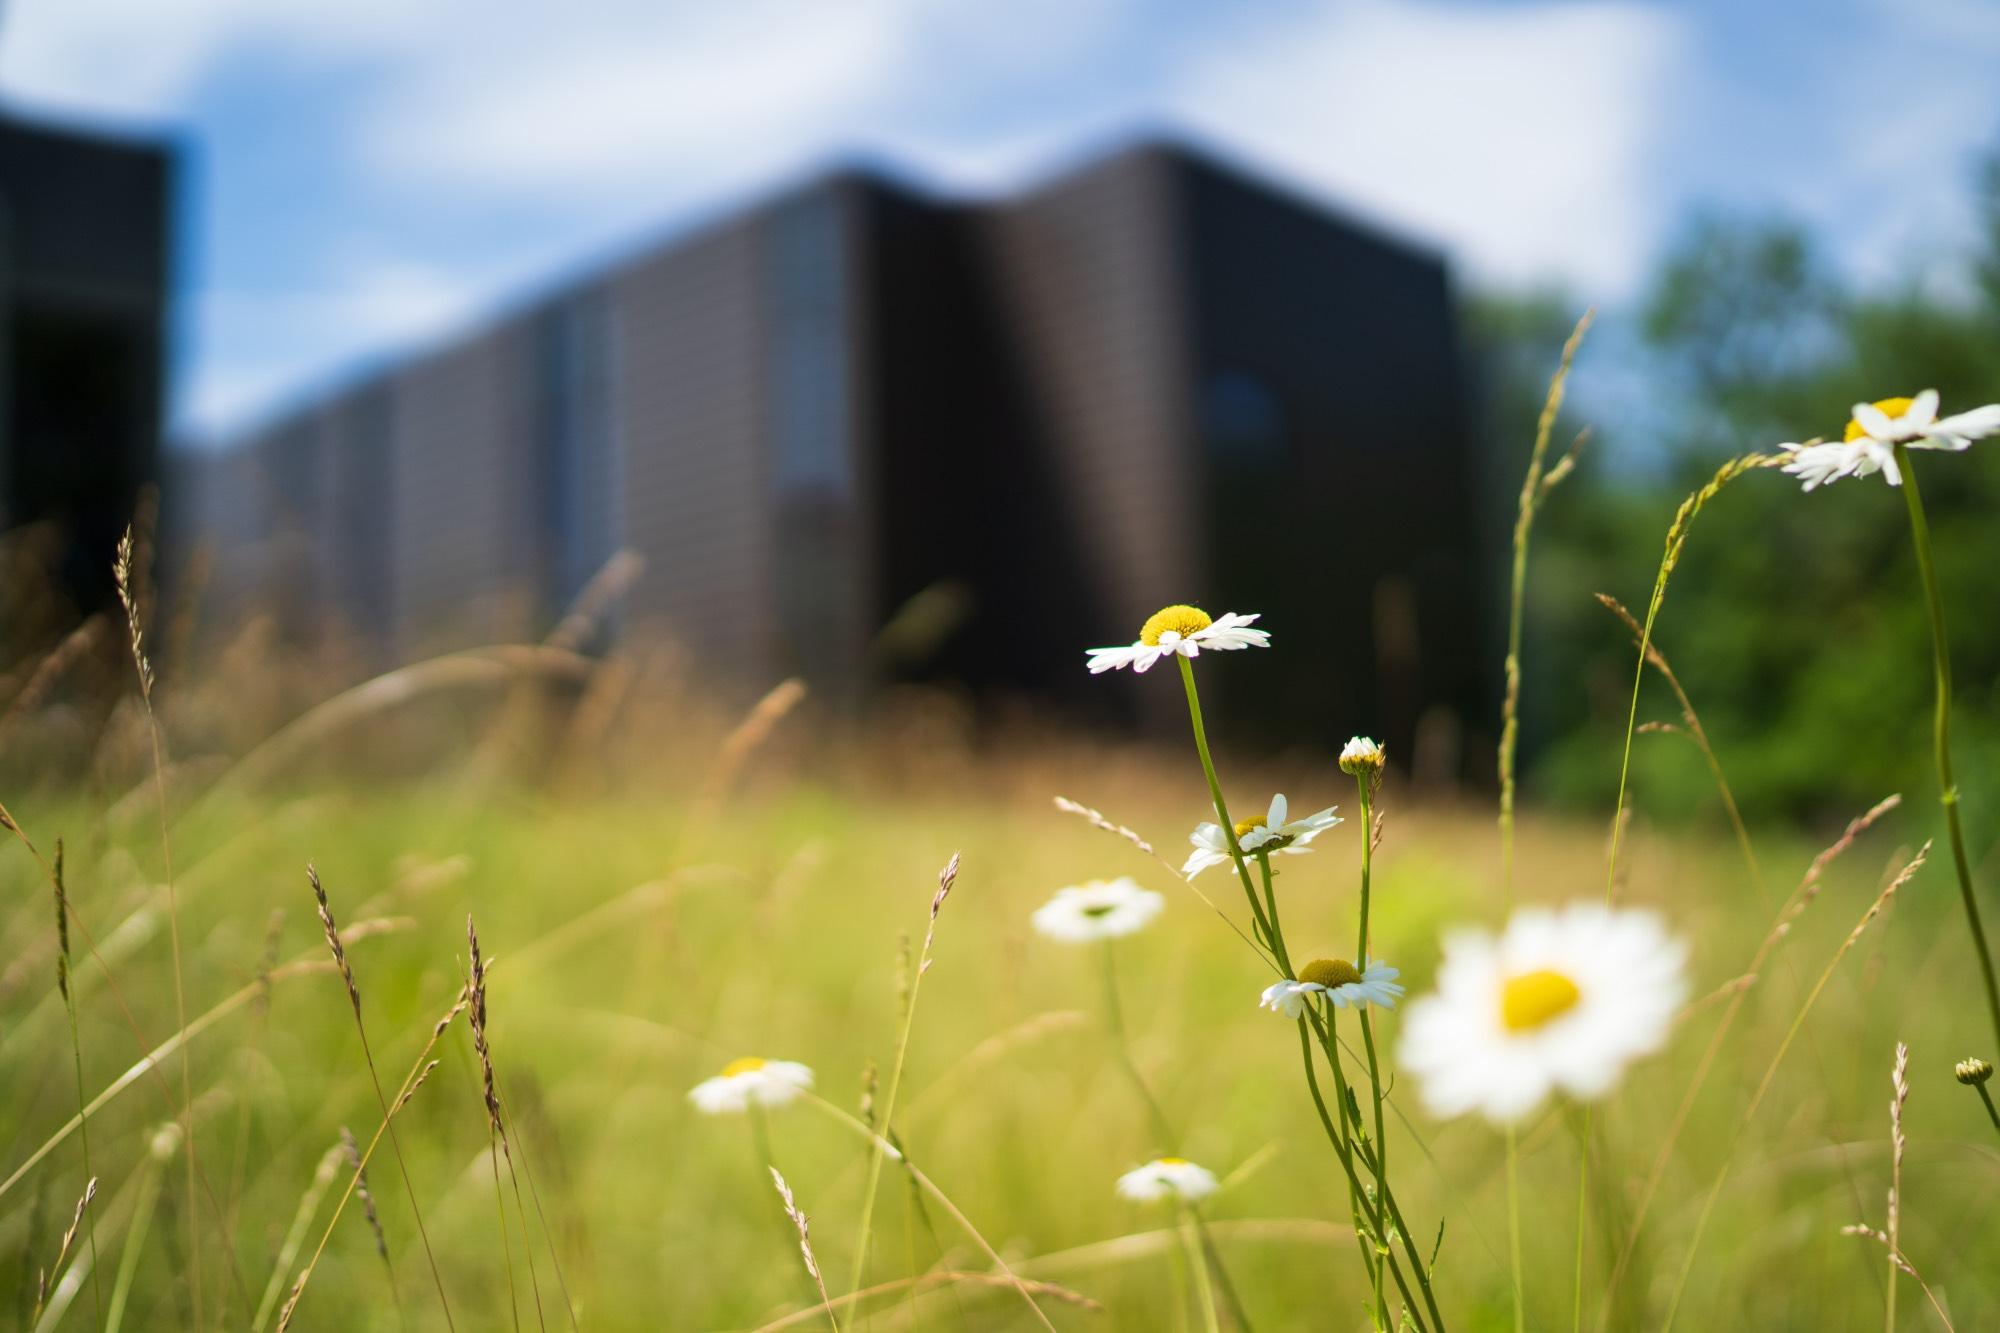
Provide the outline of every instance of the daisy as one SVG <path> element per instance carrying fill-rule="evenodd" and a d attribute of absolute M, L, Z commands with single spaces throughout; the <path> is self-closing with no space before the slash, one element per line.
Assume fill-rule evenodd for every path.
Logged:
<path fill-rule="evenodd" d="M 1142 887 L 1128 876 L 1112 880 L 1093 880 L 1078 886 L 1063 887 L 1032 915 L 1032 924 L 1040 933 L 1065 942 L 1085 943 L 1129 935 L 1145 927 L 1164 907 L 1164 897 Z"/>
<path fill-rule="evenodd" d="M 1156 1159 L 1121 1176 L 1117 1183 L 1117 1191 L 1121 1196 L 1138 1201 L 1150 1201 L 1171 1198 L 1191 1203 L 1213 1194 L 1218 1188 L 1217 1178 L 1207 1169 L 1180 1157 L 1165 1157 Z"/>
<path fill-rule="evenodd" d="M 1238 847 L 1246 856 L 1261 851 L 1267 853 L 1301 853 L 1315 837 L 1343 821 L 1336 814 L 1337 806 L 1327 808 L 1296 821 L 1287 822 L 1288 808 L 1286 797 L 1281 793 L 1273 797 L 1266 814 L 1237 822 L 1234 826 Z M 1189 839 L 1195 849 L 1181 868 L 1183 875 L 1190 877 L 1213 865 L 1230 863 L 1231 858 L 1228 838 L 1219 824 L 1204 822 L 1197 825 Z"/>
<path fill-rule="evenodd" d="M 1445 1118 L 1477 1110 L 1496 1123 L 1516 1122 L 1533 1110 L 1555 1089 L 1584 1100 L 1607 1094 L 1630 1061 L 1661 1048 L 1684 994 L 1684 949 L 1651 913 L 1578 903 L 1560 909 L 1532 908 L 1517 913 L 1497 940 L 1477 930 L 1447 936 L 1435 992 L 1409 1005 L 1400 1058 L 1421 1080 L 1423 1100 L 1432 1114 Z"/>
<path fill-rule="evenodd" d="M 1901 474 L 1894 455 L 1895 446 L 1962 452 L 1974 441 L 2000 431 L 2000 403 L 1941 419 L 1937 418 L 1938 392 L 1928 389 L 1911 398 L 1901 397 L 1854 405 L 1841 442 L 1827 443 L 1786 444 L 1779 447 L 1789 457 L 1782 470 L 1801 478 L 1807 491 L 1848 476 L 1868 476 L 1880 471 L 1890 486 L 1901 485 Z"/>
<path fill-rule="evenodd" d="M 694 1086 L 688 1097 L 701 1111 L 710 1114 L 739 1113 L 753 1105 L 775 1107 L 790 1102 L 812 1087 L 814 1079 L 811 1069 L 804 1064 L 786 1061 L 771 1061 L 756 1057 L 743 1057 L 731 1062 L 716 1075 Z"/>
<path fill-rule="evenodd" d="M 1374 959 L 1365 960 L 1365 966 L 1359 970 L 1349 961 L 1338 959 L 1316 959 L 1300 968 L 1297 980 L 1282 980 L 1265 989 L 1260 996 L 1260 1006 L 1290 1018 L 1299 1017 L 1311 995 L 1325 995 L 1334 1006 L 1359 1008 L 1371 1004 L 1391 1009 L 1406 990 L 1395 980 L 1400 974 L 1398 969 Z"/>
<path fill-rule="evenodd" d="M 1256 614 L 1242 615 L 1231 612 L 1213 620 L 1201 609 L 1187 605 L 1173 605 L 1160 610 L 1144 623 L 1138 641 L 1129 646 L 1089 649 L 1088 668 L 1092 674 L 1129 666 L 1137 672 L 1145 672 L 1161 658 L 1175 653 L 1191 659 L 1204 650 L 1235 650 L 1253 646 L 1268 647 L 1268 630 L 1247 628 L 1260 617 Z"/>

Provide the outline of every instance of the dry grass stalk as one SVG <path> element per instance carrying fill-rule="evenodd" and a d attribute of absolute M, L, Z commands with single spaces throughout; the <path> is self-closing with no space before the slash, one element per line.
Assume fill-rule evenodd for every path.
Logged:
<path fill-rule="evenodd" d="M 638 552 L 630 548 L 623 548 L 611 556 L 590 579 L 572 601 L 555 627 L 543 640 L 546 645 L 580 652 L 598 625 L 643 573 L 645 562 Z"/>
<path fill-rule="evenodd" d="M 0 713 L 0 734 L 4 734 L 12 722 L 34 713 L 55 683 L 74 664 L 88 654 L 103 631 L 105 621 L 101 615 L 92 615 L 83 621 L 52 649 L 41 657 L 18 691 L 14 691 L 5 711 Z"/>
<path fill-rule="evenodd" d="M 84 1192 L 76 1204 L 71 1221 L 63 1234 L 54 1263 L 38 1274 L 37 1295 L 31 1322 L 39 1317 L 46 1303 L 52 1279 L 61 1271 L 73 1246 L 89 1206 L 94 1200 L 99 1185 L 95 1176 L 88 1180 Z"/>
<path fill-rule="evenodd" d="M 790 677 L 776 685 L 758 700 L 725 738 L 689 805 L 689 814 L 676 855 L 682 863 L 692 858 L 717 820 L 723 804 L 751 754 L 763 745 L 780 722 L 806 698 L 807 688 L 802 680 Z"/>
<path fill-rule="evenodd" d="M 831 1299 L 823 1305 L 793 1312 L 757 1327 L 754 1333 L 774 1333 L 809 1322 L 823 1313 L 830 1315 L 837 1310 L 858 1304 L 882 1295 L 959 1285 L 998 1287 L 1011 1287 L 1017 1283 L 1039 1297 L 1045 1297 L 1088 1313 L 1103 1313 L 1105 1308 L 1100 1302 L 1056 1283 L 1027 1278 L 1011 1279 L 1001 1274 L 946 1269 L 883 1282 L 849 1295 Z"/>
<path fill-rule="evenodd" d="M 279 1248 L 277 1259 L 252 1320 L 251 1329 L 262 1330 L 270 1318 L 285 1275 L 296 1260 L 308 1227 L 335 1175 L 344 1156 L 343 1145 L 336 1143 L 324 1152 L 304 1190 Z M 304 1282 L 303 1273 L 290 1290 L 280 1317 L 288 1322 Z"/>
<path fill-rule="evenodd" d="M 1827 868 L 1883 816 L 1900 805 L 1900 795 L 1891 795 L 1848 824 L 1841 836 L 1815 856 L 1751 958 L 1744 975 L 1730 985 L 1736 988 L 1701 1058 L 1651 1165 L 1623 1242 L 1606 1285 L 1599 1326 L 1608 1321 L 1620 1280 L 1628 1267 L 1669 1162 L 1728 1035 L 1757 977 L 1764 973 L 1769 956 L 1788 935 L 1794 923 L 1820 893 Z"/>
<path fill-rule="evenodd" d="M 394 1125 L 394 1113 L 383 1089 L 362 1015 L 357 984 L 339 931 L 336 927 L 326 892 L 314 865 L 308 864 L 307 875 L 328 946 L 348 994 L 365 1060 L 383 1117 L 383 1127 L 388 1133 L 448 1326 L 455 1328 L 439 1270 L 430 1243 L 415 1189 Z M 284 1328 L 310 1274 L 309 1264 L 280 1321 L 280 1331 Z M 359 1168 L 350 1183 L 350 1191 L 359 1185 Z"/>
<path fill-rule="evenodd" d="M 1898 1041 L 1892 1071 L 1892 1097 L 1890 1102 L 1891 1176 L 1887 1194 L 1887 1245 L 1891 1258 L 1888 1277 L 1886 1325 L 1887 1333 L 1894 1333 L 1896 1322 L 1896 1271 L 1902 1263 L 1900 1245 L 1900 1201 L 1902 1168 L 1907 1145 L 1903 1124 L 1903 1115 L 1909 1092 L 1907 1073 L 1909 1051 L 1906 1044 Z"/>
<path fill-rule="evenodd" d="M 125 614 L 131 654 L 138 678 L 148 733 L 168 907 L 177 1029 L 186 1029 L 187 1021 L 178 910 L 168 818 L 164 745 L 153 701 L 154 672 L 144 647 L 144 626 L 150 607 L 148 580 L 152 552 L 151 537 L 158 504 L 157 492 L 149 488 L 142 493 L 137 513 L 121 538 L 114 559 L 114 583 Z M 185 1149 L 187 1198 L 196 1199 L 197 1151 L 193 1130 L 191 1062 L 186 1044 L 181 1045 L 181 1127 Z M 188 1263 L 191 1306 L 196 1326 L 204 1324 L 199 1208 L 188 1209 L 189 1243 Z"/>
<path fill-rule="evenodd" d="M 1594 596 L 1626 626 L 1636 644 L 1645 642 L 1645 659 L 1668 684 L 1680 710 L 1687 734 L 1700 751 L 1716 786 L 1740 849 L 1762 900 L 1768 903 L 1769 891 L 1744 819 L 1707 734 L 1686 691 L 1658 646 L 1647 639 L 1641 625 L 1625 606 L 1614 597 L 1600 592 Z M 1675 730 L 1666 724 L 1647 723 L 1638 730 Z"/>
<path fill-rule="evenodd" d="M 1566 381 L 1576 354 L 1594 317 L 1594 310 L 1586 310 L 1566 340 L 1544 401 L 1518 503 L 1513 535 L 1508 648 L 1504 663 L 1502 730 L 1496 759 L 1501 790 L 1499 819 L 1502 843 L 1503 892 L 1511 903 L 1513 858 L 1516 754 L 1518 744 L 1521 662 L 1527 559 L 1532 528 L 1538 510 L 1554 487 L 1570 474 L 1586 437 L 1580 434 L 1567 455 L 1552 470 L 1544 471 L 1549 441 L 1564 398 Z"/>
<path fill-rule="evenodd" d="M 342 1125 L 339 1130 L 340 1143 L 350 1167 L 355 1172 L 356 1196 L 362 1205 L 364 1218 L 375 1241 L 378 1254 L 387 1264 L 390 1259 L 385 1233 L 382 1227 L 360 1154 L 360 1147 L 349 1127 Z M 391 1286 L 394 1291 L 393 1266 L 391 1268 Z"/>
<path fill-rule="evenodd" d="M 804 1264 L 819 1293 L 822 1306 L 835 1333 L 840 1333 L 840 1324 L 834 1307 L 829 1298 L 821 1270 L 812 1248 L 808 1218 L 797 1206 L 791 1189 L 776 1166 L 767 1167 L 782 1202 L 785 1212 L 797 1231 Z"/>
<path fill-rule="evenodd" d="M 1834 953 L 1808 993 L 1763 1074 L 1749 1102 L 1730 1135 L 1721 1166 L 1704 1201 L 1679 1274 L 1663 1331 L 1672 1327 L 1708 1221 L 1729 1172 L 1735 1150 L 1772 1085 L 1783 1060 L 1802 1029 L 1809 1014 L 1842 961 L 1873 922 L 1926 862 L 1932 845 L 1927 841 L 1912 859 L 1881 890 Z"/>
<path fill-rule="evenodd" d="M 393 1120 L 408 1104 L 411 1097 L 438 1062 L 429 1056 L 454 1018 L 467 1006 L 467 995 L 463 985 L 452 1005 L 434 1026 L 430 1038 L 418 1053 L 399 1090 L 393 1110 L 389 1111 L 360 1155 L 360 1162 L 365 1168 L 386 1133 L 393 1134 Z M 348 1202 L 358 1186 L 358 1173 L 350 1172 L 348 1182 L 313 1251 L 294 1284 L 279 1325 L 279 1333 L 283 1332 Z M 272 1280 L 274 1285 L 289 1267 L 290 1259 L 285 1259 L 278 1267 Z M 337 1162 L 341 1149 L 337 1143 L 330 1152 Z M 262 1317 L 255 1322 L 255 1327 L 262 1328 Z M 450 1311 L 446 1305 L 447 1322 L 450 1327 Z"/>
<path fill-rule="evenodd" d="M 1059 795 L 1053 798 L 1057 809 L 1080 817 L 1093 826 L 1121 838 L 1148 856 L 1188 889 L 1244 942 L 1261 955 L 1268 957 L 1268 951 L 1245 931 L 1195 884 L 1192 878 L 1182 874 L 1180 869 L 1163 858 L 1152 845 L 1130 828 L 1111 821 L 1097 810 Z"/>
<path fill-rule="evenodd" d="M 469 1021 L 475 1052 L 481 1068 L 483 1101 L 487 1116 L 489 1135 L 489 1157 L 507 1277 L 511 1314 L 516 1330 L 520 1327 L 518 1299 L 514 1281 L 511 1245 L 499 1175 L 499 1162 L 503 1152 L 507 1159 L 510 1179 L 514 1179 L 512 1155 L 504 1125 L 487 1035 L 486 969 L 472 916 L 467 918 L 470 971 L 466 987 L 469 1000 Z M 517 1178 L 514 1187 L 526 1254 L 530 1269 L 538 1318 L 542 1315 L 538 1281 L 534 1276 L 532 1238 L 528 1235 L 525 1209 L 521 1207 Z"/>
<path fill-rule="evenodd" d="M 56 922 L 57 950 L 56 964 L 57 984 L 68 1022 L 84 1170 L 90 1180 L 95 1181 L 87 1119 L 84 1115 L 86 1097 L 77 1006 L 70 987 L 71 953 L 69 926 L 70 913 L 64 873 L 65 851 L 63 839 L 58 838 L 54 844 L 51 871 Z M 93 1297 L 98 1323 L 103 1323 L 103 1305 L 94 1214 L 91 1216 L 89 1238 Z"/>

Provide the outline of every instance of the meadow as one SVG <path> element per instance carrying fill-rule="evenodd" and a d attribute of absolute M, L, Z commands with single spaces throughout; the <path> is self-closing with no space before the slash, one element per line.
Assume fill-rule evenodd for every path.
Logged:
<path fill-rule="evenodd" d="M 143 533 L 119 558 L 126 617 L 108 632 L 131 682 L 94 722 L 49 689 L 75 643 L 10 676 L 0 727 L 20 789 L 4 793 L 0 997 L 0 1307 L 19 1329 L 1516 1328 L 1990 1328 L 2000 1310 L 2000 1131 L 1978 1056 L 1992 1035 L 1967 908 L 1999 868 L 1935 790 L 1891 792 L 1823 828 L 1745 825 L 1727 786 L 1728 761 L 1756 738 L 1709 734 L 1651 631 L 1698 515 L 1729 483 L 1778 464 L 1859 479 L 1924 443 L 1814 445 L 1728 463 L 1674 515 L 1635 649 L 1631 724 L 1602 754 L 1620 794 L 1600 819 L 1515 807 L 1513 722 L 1530 533 L 1540 504 L 1572 467 L 1549 448 L 1559 375 L 1522 493 L 1499 797 L 1416 791 L 1371 743 L 1271 757 L 1204 731 L 1194 682 L 1240 649 L 1283 651 L 1284 625 L 1167 607 L 1132 646 L 1090 651 L 1103 688 L 1185 691 L 1194 743 L 1113 742 L 1049 723 L 980 734 L 948 699 L 915 697 L 856 718 L 783 681 L 747 711 L 719 709 L 672 655 L 584 657 L 566 639 L 436 658 L 316 702 L 255 633 L 204 673 L 153 675 Z M 1694 746 L 1715 778 L 1715 799 L 1695 818 L 1655 819 L 1633 749 Z M 1856 412 L 1877 435 L 1923 416 L 1922 398 Z M 1591 903 L 1568 945 L 1537 906 Z M 1945 709 L 1910 721 L 1911 745 L 1946 744 Z M 1926 581 L 1930 560 L 1914 487 L 1906 491 Z"/>
<path fill-rule="evenodd" d="M 840 1113 L 859 1110 L 866 1069 L 887 1070 L 940 866 L 962 855 L 917 1003 L 896 1135 L 914 1161 L 1021 1278 L 1061 1285 L 1038 1302 L 1058 1327 L 1172 1328 L 1192 1316 L 1172 1213 L 1118 1198 L 1113 1181 L 1157 1150 L 1147 1112 L 1113 1056 L 1094 951 L 1037 936 L 1028 918 L 1058 885 L 1128 873 L 1169 895 L 1159 919 L 1114 947 L 1132 1056 L 1197 1159 L 1226 1180 L 1205 1215 L 1254 1327 L 1362 1327 L 1368 1302 L 1341 1180 L 1300 1086 L 1292 1026 L 1254 1004 L 1266 974 L 1231 931 L 1139 849 L 1052 805 L 1063 793 L 1134 827 L 1171 856 L 1205 804 L 1169 755 L 1096 750 L 991 762 L 933 747 L 916 772 L 799 757 L 811 707 L 775 723 L 770 749 L 700 783 L 554 795 L 511 783 L 405 782 L 383 791 L 322 780 L 290 793 L 224 794 L 177 810 L 171 832 L 189 1017 L 231 1005 L 191 1041 L 197 1199 L 184 1194 L 177 1054 L 90 1116 L 97 1263 L 79 1241 L 48 1327 L 94 1325 L 96 1286 L 122 1294 L 125 1328 L 194 1328 L 189 1230 L 199 1229 L 207 1325 L 240 1328 L 318 1240 L 350 1175 L 339 1134 L 368 1141 L 382 1119 L 341 979 L 332 969 L 304 869 L 314 862 L 343 929 L 377 1067 L 393 1093 L 464 984 L 468 912 L 488 954 L 491 1054 L 530 1195 L 496 1197 L 478 1060 L 462 1015 L 435 1045 L 440 1064 L 398 1117 L 402 1150 L 457 1327 L 566 1326 L 613 1329 L 765 1327 L 816 1300 L 747 1118 L 699 1114 L 687 1090 L 743 1054 L 804 1061 Z M 1693 1266 L 1680 1326 L 1854 1329 L 1880 1324 L 1886 1277 L 1880 1247 L 1839 1229 L 1882 1219 L 1889 1164 L 1889 1066 L 1896 1041 L 1912 1049 L 1901 1245 L 1965 1329 L 2000 1307 L 1994 1142 L 1977 1101 L 1950 1078 L 1969 1027 L 1958 911 L 1936 867 L 1917 878 L 1840 963 L 1754 1117 L 1745 1108 L 1818 975 L 1922 832 L 1928 807 L 1911 801 L 1857 841 L 1752 985 L 1672 1156 L 1611 1308 L 1612 1326 L 1657 1327 L 1715 1173 L 1731 1168 Z M 9 806 L 40 849 L 65 836 L 67 893 L 93 944 L 73 944 L 84 1086 L 95 1095 L 174 1031 L 160 839 L 144 801 L 115 812 L 56 797 Z M 9 1316 L 17 1326 L 86 1178 L 79 1135 L 67 1136 L 22 1179 L 16 1168 L 75 1112 L 47 882 L 18 846 L 0 865 L 8 889 L 4 1250 L 15 1257 Z M 1639 816 L 1620 900 L 1656 906 L 1690 942 L 1694 995 L 1735 984 L 1818 847 L 1796 835 L 1759 839 L 1757 880 L 1724 826 L 1653 831 Z M 1433 1124 L 1399 1086 L 1391 1092 L 1411 1226 L 1444 1229 L 1436 1281 L 1455 1328 L 1511 1326 L 1501 1138 L 1476 1119 Z M 1375 885 L 1380 948 L 1421 989 L 1449 923 L 1494 917 L 1498 836 L 1487 807 L 1404 804 L 1390 770 Z M 885 1177 L 870 1284 L 947 1271 L 979 1276 L 885 1293 L 841 1321 L 885 1328 L 1033 1326 L 977 1240 L 893 1168 Z M 339 1216 L 294 1326 L 353 1330 L 445 1327 L 404 1186 L 386 1147 L 368 1170 L 387 1260 L 357 1205 Z M 1592 1323 L 1649 1167 L 1726 1005 L 1693 1004 L 1663 1057 L 1641 1064 L 1595 1118 L 1585 1277 Z M 768 1149 L 811 1219 L 813 1247 L 836 1287 L 851 1272 L 869 1145 L 836 1111 L 803 1101 L 770 1112 Z M 1574 1114 L 1546 1108 L 1520 1135 L 1528 1327 L 1565 1327 L 1570 1317 L 1579 1131 Z M 1349 823 L 1288 862 L 1279 885 L 1299 947 L 1333 949 L 1352 913 L 1357 839 Z M 1607 828 L 1528 817 L 1516 871 L 1523 901 L 1564 899 L 1601 881 Z M 1228 762 L 1232 787 L 1332 804 L 1350 785 L 1330 764 L 1274 772 Z M 1905 1324 L 1926 1319 L 1906 1281 Z"/>

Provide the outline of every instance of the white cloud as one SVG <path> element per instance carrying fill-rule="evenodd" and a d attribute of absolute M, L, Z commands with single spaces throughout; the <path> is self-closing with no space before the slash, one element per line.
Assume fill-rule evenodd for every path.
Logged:
<path fill-rule="evenodd" d="M 1431 3 L 1392 5 L 1369 0 L 1279 22 L 1195 67 L 1171 102 L 1180 117 L 1198 130 L 1392 223 L 1425 233 L 1457 250 L 1480 274 L 1513 283 L 1566 277 L 1597 297 L 1622 296 L 1638 281 L 1669 202 L 1652 177 L 1663 119 L 1671 110 L 1683 42 L 1681 22 L 1660 10 L 1626 3 L 1486 9 Z"/>

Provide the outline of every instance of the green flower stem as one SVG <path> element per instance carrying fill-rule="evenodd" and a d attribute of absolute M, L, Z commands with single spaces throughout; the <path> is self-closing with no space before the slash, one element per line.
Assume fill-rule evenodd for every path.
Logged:
<path fill-rule="evenodd" d="M 1359 1123 L 1358 1105 L 1348 1090 L 1340 1060 L 1335 1051 L 1337 1043 L 1337 1009 L 1329 1001 L 1325 1008 L 1328 1059 L 1334 1078 L 1343 1136 L 1357 1135 L 1366 1143 L 1366 1131 Z M 1372 1154 L 1376 1168 L 1376 1189 L 1371 1193 L 1363 1187 L 1356 1205 L 1365 1204 L 1373 1233 L 1379 1237 L 1385 1235 L 1383 1222 L 1382 1183 L 1379 1152 Z M 1368 1265 L 1372 1280 L 1378 1319 L 1386 1326 L 1386 1306 L 1381 1286 L 1383 1249 L 1376 1249 Z M 1368 1165 L 1371 1155 L 1364 1151 L 1363 1162 Z"/>
<path fill-rule="evenodd" d="M 1266 918 L 1249 874 L 1245 856 L 1239 844 L 1209 749 L 1191 661 L 1187 656 L 1175 654 L 1181 670 L 1195 743 L 1204 771 L 1217 817 L 1258 929 L 1268 946 L 1276 952 L 1272 925 Z M 1283 971 L 1288 979 L 1292 977 L 1291 969 L 1287 965 Z"/>
<path fill-rule="evenodd" d="M 1192 1226 L 1192 1210 L 1183 1203 L 1179 1231 L 1193 1275 L 1205 1333 L 1219 1333 L 1215 1300 L 1206 1259 L 1201 1251 Z"/>
<path fill-rule="evenodd" d="M 1357 968 L 1365 969 L 1369 959 L 1373 831 L 1371 773 L 1364 768 L 1356 773 L 1362 829 L 1359 931 L 1356 959 Z M 1388 1190 L 1387 1152 L 1383 1110 L 1383 1091 L 1375 1042 L 1367 1009 L 1359 1010 L 1372 1098 L 1376 1165 L 1378 1226 L 1382 1198 Z M 1378 1257 L 1375 1271 L 1377 1293 L 1381 1293 L 1381 1265 Z"/>
<path fill-rule="evenodd" d="M 1278 908 L 1275 900 L 1274 873 L 1271 868 L 1268 853 L 1260 849 L 1256 854 L 1260 868 L 1264 895 L 1268 913 L 1272 950 L 1283 973 L 1288 979 L 1295 975 L 1284 940 Z"/>
<path fill-rule="evenodd" d="M 1893 447 L 1909 514 L 1914 548 L 1927 603 L 1933 650 L 1936 692 L 1934 720 L 1934 750 L 1943 807 L 1968 929 L 1981 966 L 1988 1008 L 1996 1039 L 2000 1041 L 2000 984 L 1982 925 L 1963 836 L 1959 807 L 1960 796 L 1953 777 L 1950 754 L 1950 714 L 1952 703 L 1952 680 L 1942 597 L 1934 565 L 1927 521 L 1908 448 L 1900 443 Z"/>
<path fill-rule="evenodd" d="M 1380 1201 L 1387 1211 L 1387 1221 L 1393 1224 L 1393 1232 L 1399 1236 L 1411 1267 L 1415 1270 L 1432 1324 L 1443 1333 L 1444 1322 L 1436 1304 L 1428 1270 L 1414 1244 L 1412 1233 L 1403 1216 L 1393 1190 L 1384 1177 L 1381 1182 Z M 1339 1078 L 1338 1044 L 1336 1036 L 1329 1027 L 1320 1027 L 1315 1014 L 1314 1024 L 1322 1045 Z M 1374 1160 L 1365 1135 L 1355 1149 L 1364 1167 L 1373 1168 Z M 1385 1237 L 1388 1232 L 1377 1232 Z"/>
<path fill-rule="evenodd" d="M 1306 1080 L 1322 1126 L 1348 1179 L 1352 1198 L 1363 1190 L 1352 1158 L 1327 1108 L 1317 1079 L 1307 1019 L 1302 1015 L 1298 1021 Z M 1418 1304 L 1388 1243 L 1379 1233 L 1370 1230 L 1370 1224 L 1357 1209 L 1355 1215 L 1357 1241 L 1361 1244 L 1364 1262 L 1370 1262 L 1375 1252 L 1388 1252 L 1387 1265 L 1403 1299 L 1406 1313 L 1417 1330 L 1425 1330 L 1428 1326 L 1417 1313 Z M 1439 1333 L 1443 1330 L 1441 1321 L 1436 1324 Z"/>
<path fill-rule="evenodd" d="M 1178 1137 L 1139 1070 L 1130 1052 L 1129 1042 L 1123 1020 L 1116 975 L 1112 941 L 1106 939 L 1101 954 L 1108 1027 L 1115 1052 L 1122 1068 L 1145 1104 L 1163 1152 L 1170 1155 L 1178 1151 Z"/>
<path fill-rule="evenodd" d="M 1510 1123 L 1506 1130 L 1506 1163 L 1510 1266 L 1515 1333 L 1525 1333 L 1523 1266 L 1522 1262 L 1518 1167 L 1518 1150 L 1516 1130 Z"/>
<path fill-rule="evenodd" d="M 1221 1254 L 1208 1229 L 1204 1217 L 1195 1205 L 1187 1204 L 1196 1235 L 1211 1267 L 1236 1326 L 1245 1333 L 1252 1333 L 1252 1328 L 1244 1306 L 1223 1262 Z"/>
<path fill-rule="evenodd" d="M 1974 1084 L 1975 1089 L 1982 1100 L 1996 1130 L 2000 1130 L 2000 1109 L 1997 1109 L 1991 1095 L 1983 1084 Z"/>

